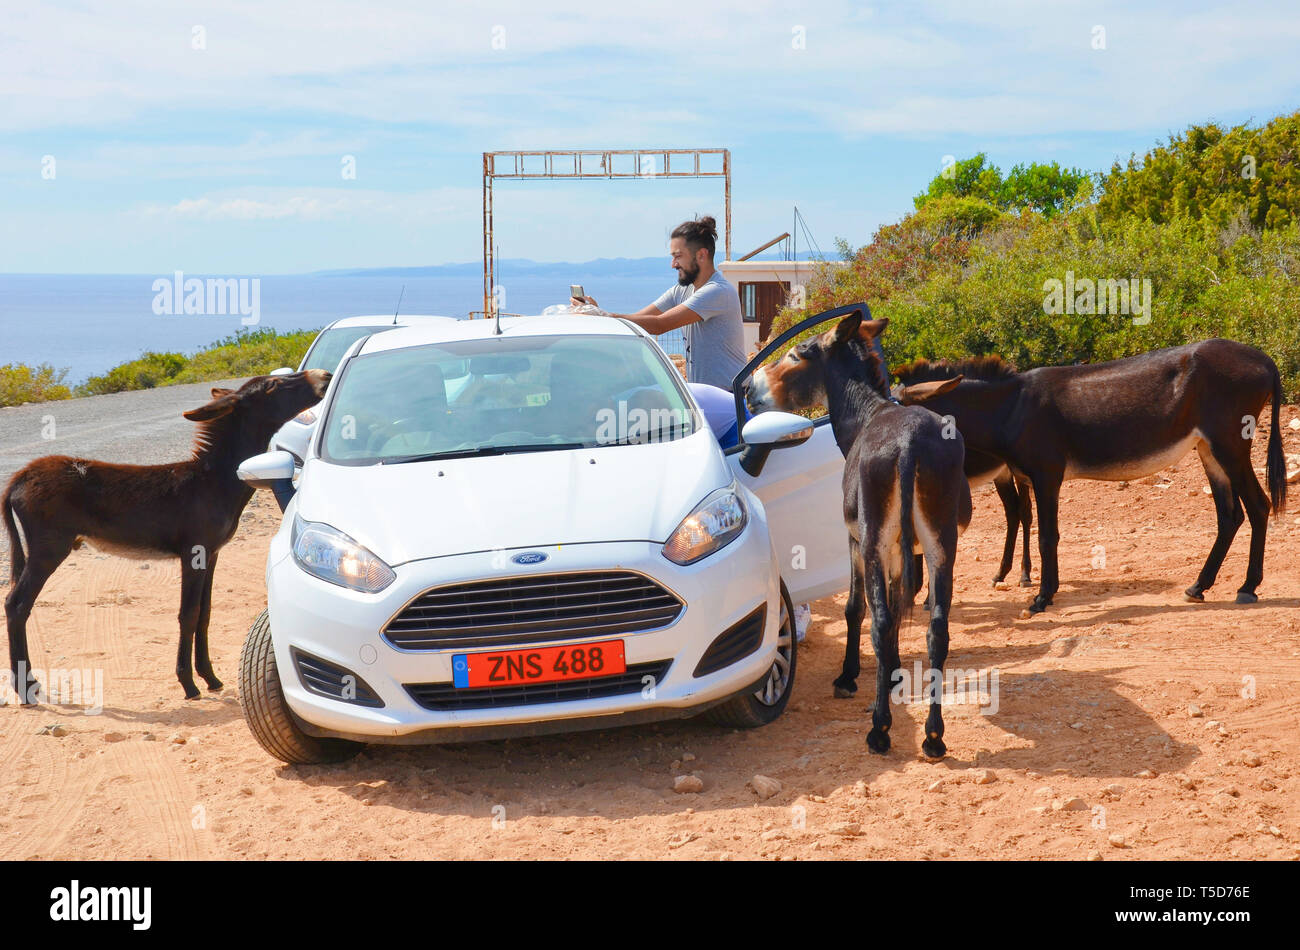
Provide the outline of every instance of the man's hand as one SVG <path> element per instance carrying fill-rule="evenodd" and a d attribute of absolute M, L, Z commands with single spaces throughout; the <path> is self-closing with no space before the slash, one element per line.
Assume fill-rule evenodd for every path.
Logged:
<path fill-rule="evenodd" d="M 585 304 L 597 307 L 599 306 L 594 298 L 590 296 L 587 296 L 582 298 L 571 297 L 571 306 L 580 306 Z"/>

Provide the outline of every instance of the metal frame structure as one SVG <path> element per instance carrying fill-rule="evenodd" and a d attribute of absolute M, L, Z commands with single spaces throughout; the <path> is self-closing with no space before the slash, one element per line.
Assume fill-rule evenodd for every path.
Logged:
<path fill-rule="evenodd" d="M 721 177 L 725 179 L 725 259 L 731 260 L 731 163 L 729 149 L 655 149 L 603 150 L 577 149 L 572 150 L 518 151 L 483 152 L 483 316 L 490 318 L 495 315 L 494 287 L 495 283 L 493 195 L 493 182 L 497 179 L 521 180 L 702 178 Z M 722 165 L 720 172 L 701 168 L 701 156 L 721 155 Z M 685 160 L 677 158 L 677 168 L 673 167 L 673 156 L 688 156 Z M 646 172 L 647 160 L 653 163 L 653 170 Z"/>

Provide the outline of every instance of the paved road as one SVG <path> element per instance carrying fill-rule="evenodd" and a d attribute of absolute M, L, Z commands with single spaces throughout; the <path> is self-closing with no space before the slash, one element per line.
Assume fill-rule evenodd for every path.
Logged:
<path fill-rule="evenodd" d="M 208 402 L 213 386 L 236 387 L 245 380 L 224 381 L 192 384 L 4 408 L 0 408 L 0 486 L 6 483 L 12 474 L 32 459 L 49 454 L 60 454 L 129 463 L 152 464 L 189 458 L 195 426 L 181 414 Z M 7 556 L 7 540 L 0 530 L 0 550 Z M 0 580 L 0 588 L 7 579 L 7 570 Z"/>

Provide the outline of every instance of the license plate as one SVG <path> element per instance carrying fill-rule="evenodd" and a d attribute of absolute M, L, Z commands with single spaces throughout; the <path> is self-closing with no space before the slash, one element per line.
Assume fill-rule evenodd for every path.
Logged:
<path fill-rule="evenodd" d="M 572 645 L 454 655 L 452 659 L 454 687 L 459 688 L 474 688 L 523 685 L 592 678 L 625 673 L 626 667 L 623 640 L 612 640 Z"/>

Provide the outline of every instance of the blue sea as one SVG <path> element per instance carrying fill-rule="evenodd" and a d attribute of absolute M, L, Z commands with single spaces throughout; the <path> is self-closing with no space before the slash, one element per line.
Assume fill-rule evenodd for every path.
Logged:
<path fill-rule="evenodd" d="M 148 351 L 190 353 L 242 329 L 241 315 L 155 315 L 153 281 L 173 274 L 129 275 L 54 275 L 0 274 L 0 363 L 50 364 L 67 372 L 66 383 L 75 384 Z M 260 326 L 282 330 L 319 328 L 340 317 L 393 312 L 402 293 L 401 312 L 465 317 L 471 310 L 482 310 L 482 280 L 478 273 L 434 276 L 321 274 L 260 277 Z M 567 303 L 569 282 L 578 283 L 607 310 L 630 313 L 652 302 L 675 281 L 665 261 L 663 276 L 564 273 L 564 277 L 520 274 L 507 281 L 504 311 L 538 314 L 549 305 Z M 680 351 L 680 341 L 665 337 L 664 349 Z M 205 279 L 210 275 L 186 272 L 184 277 Z"/>

